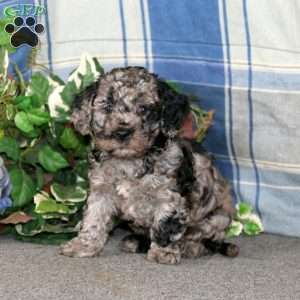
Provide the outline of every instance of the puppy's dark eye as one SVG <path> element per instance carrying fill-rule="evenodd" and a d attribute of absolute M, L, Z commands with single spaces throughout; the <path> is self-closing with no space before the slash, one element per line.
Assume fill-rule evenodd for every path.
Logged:
<path fill-rule="evenodd" d="M 106 113 L 111 113 L 112 111 L 112 105 L 109 103 L 105 103 L 102 107 L 103 111 Z"/>
<path fill-rule="evenodd" d="M 140 114 L 146 114 L 146 113 L 148 110 L 147 106 L 143 105 L 141 106 L 140 106 L 138 110 Z"/>
<path fill-rule="evenodd" d="M 103 110 L 107 113 L 111 113 L 112 111 L 113 106 L 115 102 L 113 93 L 113 89 L 111 87 L 110 89 L 107 96 L 106 102 L 103 106 Z"/>
<path fill-rule="evenodd" d="M 126 112 L 130 112 L 130 108 L 126 105 L 124 107 L 124 111 Z"/>

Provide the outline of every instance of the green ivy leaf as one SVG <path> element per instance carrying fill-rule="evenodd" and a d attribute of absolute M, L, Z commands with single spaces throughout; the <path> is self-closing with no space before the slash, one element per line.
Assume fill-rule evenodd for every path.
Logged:
<path fill-rule="evenodd" d="M 52 219 L 56 219 L 61 220 L 67 222 L 69 221 L 70 215 L 68 214 L 52 213 L 46 213 L 48 214 L 43 214 L 41 215 L 43 219 L 49 220 Z"/>
<path fill-rule="evenodd" d="M 78 186 L 65 186 L 60 184 L 54 183 L 50 187 L 52 195 L 54 196 L 57 201 L 64 202 L 69 202 L 76 203 L 85 201 L 87 196 L 87 191 Z"/>
<path fill-rule="evenodd" d="M 80 87 L 80 91 L 82 91 L 89 86 L 95 81 L 95 77 L 93 72 L 92 71 L 91 65 L 87 60 L 86 62 L 86 73 L 83 75 L 79 73 L 78 74 L 79 79 L 80 77 L 81 82 Z"/>
<path fill-rule="evenodd" d="M 37 190 L 41 190 L 44 184 L 44 173 L 42 169 L 43 168 L 37 167 L 35 173 L 37 188 Z"/>
<path fill-rule="evenodd" d="M 89 165 L 87 160 L 84 159 L 82 160 L 77 161 L 77 163 L 74 169 L 74 170 L 78 176 L 79 176 L 85 180 L 87 181 L 88 179 L 88 173 Z"/>
<path fill-rule="evenodd" d="M 9 23 L 13 23 L 14 17 L 6 17 L 0 19 L 0 47 L 4 47 L 8 52 L 9 53 L 16 51 L 16 48 L 12 47 L 11 42 L 10 44 L 11 35 L 5 31 L 5 26 Z"/>
<path fill-rule="evenodd" d="M 58 123 L 66 123 L 70 118 L 70 113 L 71 115 L 70 111 L 66 111 L 64 108 L 60 107 L 56 107 L 56 111 L 57 111 L 59 115 L 56 118 L 55 116 L 55 121 Z"/>
<path fill-rule="evenodd" d="M 32 105 L 31 96 L 17 96 L 15 99 L 15 104 L 17 107 L 18 108 L 22 110 L 26 111 L 32 108 Z"/>
<path fill-rule="evenodd" d="M 248 221 L 250 222 L 245 222 L 245 223 L 243 227 L 244 231 L 246 234 L 251 236 L 259 234 L 262 231 L 259 225 L 253 222 Z"/>
<path fill-rule="evenodd" d="M 30 147 L 26 147 L 23 152 L 22 150 L 21 157 L 22 155 L 22 161 L 25 163 L 30 164 L 34 166 L 39 162 L 38 159 L 38 154 L 40 150 L 43 146 L 42 144 L 38 143 Z"/>
<path fill-rule="evenodd" d="M 45 220 L 44 219 L 40 217 L 36 217 L 35 219 L 25 224 L 17 224 L 15 227 L 16 230 L 19 235 L 24 236 L 32 236 L 37 235 L 37 234 L 42 232 L 44 228 L 45 224 Z"/>
<path fill-rule="evenodd" d="M 13 168 L 9 173 L 12 185 L 12 190 L 11 194 L 13 201 L 13 206 L 16 207 L 22 207 L 31 202 L 33 197 L 35 193 L 36 187 L 34 183 L 31 178 L 25 171 L 18 168 Z"/>
<path fill-rule="evenodd" d="M 59 139 L 60 144 L 66 149 L 76 149 L 79 145 L 80 144 L 79 140 L 76 135 L 73 129 L 71 128 L 66 127 L 63 132 Z"/>
<path fill-rule="evenodd" d="M 39 128 L 35 128 L 34 130 L 30 132 L 25 134 L 27 137 L 31 138 L 35 138 L 41 135 L 41 130 Z"/>
<path fill-rule="evenodd" d="M 64 103 L 68 106 L 70 107 L 72 104 L 77 93 L 78 93 L 76 85 L 74 81 L 69 81 L 65 86 L 63 90 L 60 94 L 62 98 Z"/>
<path fill-rule="evenodd" d="M 50 117 L 49 113 L 40 109 L 32 109 L 27 112 L 27 114 L 28 120 L 33 124 L 37 126 L 39 126 L 49 122 L 50 121 Z"/>
<path fill-rule="evenodd" d="M 101 75 L 104 74 L 104 70 L 102 66 L 100 64 L 97 58 L 95 57 L 92 58 L 93 61 L 97 72 L 99 72 Z"/>
<path fill-rule="evenodd" d="M 35 212 L 39 214 L 54 213 L 69 214 L 70 212 L 70 211 L 69 207 L 61 203 L 57 203 L 54 199 L 49 198 L 46 200 L 39 201 L 36 205 L 35 210 Z"/>
<path fill-rule="evenodd" d="M 48 80 L 43 74 L 38 72 L 39 73 L 34 73 L 32 77 L 30 82 L 29 87 L 31 94 L 35 96 L 37 101 L 38 101 L 38 107 L 40 107 L 45 104 L 46 104 L 49 94 L 52 88 L 49 84 Z"/>
<path fill-rule="evenodd" d="M 63 170 L 60 170 L 54 174 L 54 181 L 64 185 L 75 185 L 77 180 L 77 176 L 73 170 L 65 169 L 61 169 Z"/>
<path fill-rule="evenodd" d="M 30 121 L 26 113 L 24 112 L 18 112 L 15 117 L 14 119 L 16 127 L 22 131 L 26 133 L 29 133 L 34 131 L 34 129 L 33 125 Z"/>
<path fill-rule="evenodd" d="M 65 85 L 65 82 L 57 75 L 53 73 L 50 73 L 49 76 L 52 80 L 60 85 Z"/>
<path fill-rule="evenodd" d="M 83 143 L 82 141 L 76 149 L 74 149 L 74 153 L 73 153 L 75 158 L 78 159 L 85 159 L 87 157 L 88 149 L 88 145 L 83 144 Z"/>
<path fill-rule="evenodd" d="M 38 156 L 39 163 L 48 171 L 53 173 L 58 171 L 59 170 L 68 166 L 69 165 L 66 159 L 58 152 L 52 149 L 50 146 L 46 145 L 39 151 Z"/>
<path fill-rule="evenodd" d="M 226 238 L 228 238 L 235 237 L 240 235 L 243 229 L 243 225 L 239 222 L 233 221 L 228 229 L 227 228 L 226 234 Z"/>
<path fill-rule="evenodd" d="M 18 143 L 14 138 L 8 137 L 4 137 L 0 139 L 0 153 L 4 153 L 10 158 L 15 161 L 16 161 L 19 159 L 20 151 Z"/>
<path fill-rule="evenodd" d="M 29 242 L 34 243 L 48 245 L 60 245 L 64 243 L 72 238 L 78 234 L 73 232 L 71 233 L 62 233 L 56 234 L 44 232 L 32 236 L 17 235 L 16 237 L 17 239 L 25 242 Z"/>
<path fill-rule="evenodd" d="M 31 95 L 30 99 L 31 97 L 32 108 L 40 108 L 44 106 L 45 105 L 41 104 L 41 101 L 40 101 L 38 96 L 34 94 L 35 95 Z"/>
<path fill-rule="evenodd" d="M 263 225 L 258 215 L 257 215 L 253 213 L 246 216 L 248 217 L 242 220 L 241 221 L 244 227 L 244 232 L 249 235 L 256 235 L 264 231 Z"/>
<path fill-rule="evenodd" d="M 249 216 L 250 213 L 251 215 L 252 210 L 252 206 L 248 203 L 245 202 L 241 202 L 237 204 L 237 215 L 238 219 L 243 219 Z"/>

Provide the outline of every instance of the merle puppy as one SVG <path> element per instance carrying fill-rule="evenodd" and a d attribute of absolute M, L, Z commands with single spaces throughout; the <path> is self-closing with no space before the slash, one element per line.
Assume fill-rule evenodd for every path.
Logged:
<path fill-rule="evenodd" d="M 89 173 L 90 189 L 86 208 L 78 237 L 65 244 L 61 249 L 61 253 L 68 256 L 89 257 L 99 255 L 113 226 L 113 220 L 115 216 L 128 222 L 134 233 L 124 238 L 120 248 L 128 252 L 147 252 L 147 259 L 158 263 L 173 264 L 179 263 L 182 257 L 195 258 L 213 251 L 222 253 L 229 256 L 235 256 L 239 249 L 233 244 L 224 243 L 224 234 L 232 219 L 233 211 L 229 187 L 214 167 L 209 156 L 194 151 L 192 145 L 177 134 L 190 109 L 187 96 L 177 93 L 155 75 L 140 67 L 117 68 L 101 76 L 98 81 L 78 96 L 74 104 L 72 119 L 75 129 L 82 134 L 91 136 L 95 150 L 91 156 L 91 163 Z"/>

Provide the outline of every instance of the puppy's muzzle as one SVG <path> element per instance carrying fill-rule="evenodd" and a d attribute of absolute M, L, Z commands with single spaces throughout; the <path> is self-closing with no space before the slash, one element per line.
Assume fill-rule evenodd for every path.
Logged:
<path fill-rule="evenodd" d="M 127 139 L 133 134 L 134 130 L 132 129 L 119 129 L 112 134 L 113 138 L 117 139 L 119 141 L 123 141 Z"/>

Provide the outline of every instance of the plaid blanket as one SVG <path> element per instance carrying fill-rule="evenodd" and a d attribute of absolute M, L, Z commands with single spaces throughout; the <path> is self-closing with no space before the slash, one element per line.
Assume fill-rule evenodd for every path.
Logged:
<path fill-rule="evenodd" d="M 207 109 L 215 109 L 215 122 L 205 142 L 205 147 L 215 155 L 217 163 L 223 174 L 231 181 L 236 202 L 246 201 L 251 203 L 262 218 L 266 231 L 270 232 L 296 236 L 300 236 L 300 160 L 298 156 L 300 148 L 300 135 L 298 131 L 300 123 L 300 5 L 298 1 L 272 0 L 238 0 L 234 1 L 218 0 L 171 0 L 91 0 L 87 1 L 63 0 L 35 1 L 45 6 L 48 12 L 41 18 L 46 27 L 46 33 L 41 36 L 41 50 L 39 54 L 38 61 L 64 77 L 77 65 L 83 51 L 99 58 L 106 70 L 115 66 L 142 65 L 166 79 L 178 82 L 184 91 L 198 96 L 201 105 Z M 34 1 L 2 1 L 1 6 L 14 2 L 35 2 Z"/>

